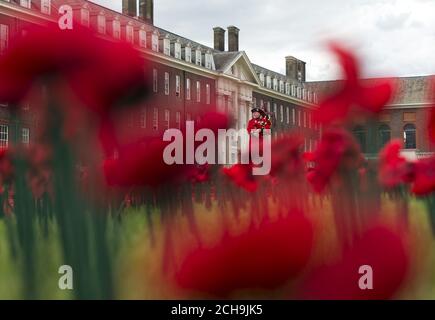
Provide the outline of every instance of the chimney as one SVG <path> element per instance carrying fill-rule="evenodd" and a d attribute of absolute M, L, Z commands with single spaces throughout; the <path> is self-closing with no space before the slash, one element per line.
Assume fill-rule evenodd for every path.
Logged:
<path fill-rule="evenodd" d="M 228 29 L 228 51 L 230 52 L 239 51 L 239 31 L 240 31 L 237 27 L 233 26 L 229 26 Z"/>
<path fill-rule="evenodd" d="M 128 15 L 132 17 L 136 17 L 137 15 L 137 9 L 136 0 L 122 0 L 122 13 Z"/>
<path fill-rule="evenodd" d="M 225 34 L 226 30 L 220 27 L 215 27 L 214 29 L 213 27 L 214 33 L 214 49 L 217 50 L 221 51 L 225 51 Z"/>
<path fill-rule="evenodd" d="M 306 64 L 305 62 L 295 58 L 296 57 L 288 56 L 284 59 L 286 59 L 286 73 L 287 77 L 300 82 L 305 82 L 306 80 Z"/>
<path fill-rule="evenodd" d="M 139 0 L 139 17 L 144 21 L 152 25 L 154 24 L 154 9 L 153 0 Z"/>

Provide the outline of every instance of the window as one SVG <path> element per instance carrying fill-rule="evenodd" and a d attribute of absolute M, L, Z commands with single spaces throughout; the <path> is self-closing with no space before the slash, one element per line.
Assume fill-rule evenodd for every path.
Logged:
<path fill-rule="evenodd" d="M 363 154 L 366 150 L 366 135 L 364 127 L 358 126 L 353 130 L 353 133 L 355 137 L 361 148 L 361 152 L 363 152 Z"/>
<path fill-rule="evenodd" d="M 166 55 L 170 56 L 170 39 L 167 37 L 166 36 L 163 40 L 163 53 Z"/>
<path fill-rule="evenodd" d="M 300 100 L 301 96 L 301 88 L 299 87 L 297 87 L 297 98 L 299 98 Z"/>
<path fill-rule="evenodd" d="M 153 69 L 153 92 L 158 92 L 158 73 L 157 69 Z"/>
<path fill-rule="evenodd" d="M 30 141 L 30 129 L 28 128 L 22 128 L 22 142 L 23 144 L 27 144 L 28 145 Z"/>
<path fill-rule="evenodd" d="M 280 105 L 280 118 L 281 122 L 284 122 L 284 112 L 283 105 Z"/>
<path fill-rule="evenodd" d="M 261 72 L 259 76 L 261 84 L 263 87 L 265 84 L 265 80 L 263 72 L 262 74 Z"/>
<path fill-rule="evenodd" d="M 254 96 L 253 99 L 253 107 L 257 107 L 257 100 Z"/>
<path fill-rule="evenodd" d="M 146 128 L 146 108 L 142 108 L 140 116 L 140 127 L 142 128 Z"/>
<path fill-rule="evenodd" d="M 201 101 L 201 85 L 200 81 L 197 81 L 196 84 L 196 101 L 199 102 Z"/>
<path fill-rule="evenodd" d="M 202 54 L 200 50 L 196 50 L 195 53 L 195 61 L 196 65 L 197 65 L 201 66 L 202 64 Z"/>
<path fill-rule="evenodd" d="M 160 51 L 159 50 L 158 45 L 158 36 L 157 31 L 154 31 L 151 37 L 151 40 L 152 44 L 151 42 L 152 50 L 156 52 Z"/>
<path fill-rule="evenodd" d="M 169 95 L 169 91 L 170 87 L 169 89 L 170 83 L 170 76 L 168 72 L 165 72 L 165 95 Z"/>
<path fill-rule="evenodd" d="M 178 129 L 181 129 L 181 114 L 180 112 L 176 112 L 176 125 Z"/>
<path fill-rule="evenodd" d="M 284 93 L 284 83 L 281 79 L 279 85 L 279 91 L 282 93 Z"/>
<path fill-rule="evenodd" d="M 293 107 L 292 110 L 292 122 L 294 126 L 296 123 L 295 109 Z"/>
<path fill-rule="evenodd" d="M 206 104 L 210 104 L 211 101 L 211 97 L 210 84 L 206 84 Z"/>
<path fill-rule="evenodd" d="M 186 79 L 186 100 L 191 100 L 191 81 L 190 79 Z"/>
<path fill-rule="evenodd" d="M 390 141 L 391 137 L 391 130 L 389 126 L 385 124 L 382 124 L 379 128 L 379 146 L 382 147 L 388 143 Z"/>
<path fill-rule="evenodd" d="M 185 58 L 186 62 L 192 63 L 190 62 L 192 62 L 191 47 L 187 46 L 185 48 Z"/>
<path fill-rule="evenodd" d="M 146 32 L 145 30 L 139 30 L 139 46 L 143 48 L 146 48 L 147 45 Z"/>
<path fill-rule="evenodd" d="M 297 86 L 293 85 L 291 87 L 291 95 L 294 96 L 296 95 L 296 87 Z"/>
<path fill-rule="evenodd" d="M 178 40 L 176 43 L 175 41 L 174 48 L 174 57 L 177 59 L 181 59 L 181 44 Z"/>
<path fill-rule="evenodd" d="M 317 105 L 318 101 L 318 98 L 317 93 L 313 93 L 314 104 L 315 102 Z"/>
<path fill-rule="evenodd" d="M 286 109 L 286 119 L 288 121 L 286 121 L 288 125 L 290 122 L 290 110 L 288 106 Z"/>
<path fill-rule="evenodd" d="M 416 128 L 414 124 L 406 124 L 404 127 L 404 139 L 405 149 L 416 149 Z"/>
<path fill-rule="evenodd" d="M 86 27 L 89 27 L 89 22 L 90 16 L 89 9 L 85 8 L 82 8 L 81 11 L 81 24 Z"/>
<path fill-rule="evenodd" d="M 268 76 L 266 78 L 266 87 L 269 89 L 271 89 L 272 84 L 271 83 L 271 78 L 272 77 Z"/>
<path fill-rule="evenodd" d="M 262 108 L 264 108 L 264 103 L 263 99 L 260 99 L 260 108 L 264 109 Z"/>
<path fill-rule="evenodd" d="M 191 114 L 190 113 L 186 113 L 186 121 L 191 121 L 192 119 Z"/>
<path fill-rule="evenodd" d="M 312 127 L 312 122 L 311 113 L 309 113 L 308 116 L 308 124 L 310 130 Z"/>
<path fill-rule="evenodd" d="M 300 128 L 301 124 L 301 112 L 302 111 L 298 110 L 298 125 Z"/>
<path fill-rule="evenodd" d="M 180 76 L 178 75 L 177 74 L 175 78 L 176 80 L 176 88 L 175 93 L 176 91 L 176 96 L 178 97 L 180 96 L 181 88 Z"/>
<path fill-rule="evenodd" d="M 276 78 L 274 78 L 273 81 L 273 90 L 277 91 L 278 89 L 278 82 Z"/>
<path fill-rule="evenodd" d="M 285 94 L 290 95 L 290 84 L 289 83 L 285 83 Z"/>
<path fill-rule="evenodd" d="M 97 17 L 97 24 L 98 32 L 101 34 L 106 34 L 106 20 L 104 15 L 100 14 Z"/>
<path fill-rule="evenodd" d="M 48 14 L 48 16 L 51 12 L 51 5 L 50 0 L 41 0 L 41 12 L 45 14 Z"/>
<path fill-rule="evenodd" d="M 118 20 L 113 20 L 112 24 L 113 28 L 113 37 L 117 39 L 120 39 L 121 35 L 120 34 L 120 28 L 121 30 L 120 21 Z"/>
<path fill-rule="evenodd" d="M 169 129 L 170 127 L 170 110 L 166 109 L 165 112 L 165 129 Z"/>
<path fill-rule="evenodd" d="M 302 89 L 302 91 L 303 97 L 302 95 L 303 100 L 307 100 L 307 90 L 306 89 Z"/>
<path fill-rule="evenodd" d="M 30 10 L 31 5 L 31 1 L 29 0 L 20 0 L 20 5 L 26 8 L 29 8 Z"/>
<path fill-rule="evenodd" d="M 6 125 L 0 125 L 0 148 L 7 148 L 8 146 L 8 126 Z"/>
<path fill-rule="evenodd" d="M 158 130 L 158 108 L 154 108 L 153 113 L 153 128 L 154 130 Z"/>
<path fill-rule="evenodd" d="M 304 110 L 303 115 L 303 126 L 306 127 L 307 125 L 307 120 L 306 113 Z"/>
<path fill-rule="evenodd" d="M 0 53 L 2 53 L 8 48 L 9 38 L 9 27 L 8 25 L 0 24 Z"/>
<path fill-rule="evenodd" d="M 126 25 L 126 41 L 130 43 L 134 43 L 134 29 L 132 25 Z"/>
<path fill-rule="evenodd" d="M 213 57 L 211 53 L 207 53 L 205 56 L 205 67 L 209 69 L 212 69 L 213 65 Z"/>

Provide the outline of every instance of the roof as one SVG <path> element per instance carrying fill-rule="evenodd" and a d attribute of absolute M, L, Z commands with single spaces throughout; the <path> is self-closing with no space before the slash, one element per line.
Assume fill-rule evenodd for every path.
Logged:
<path fill-rule="evenodd" d="M 390 78 L 396 83 L 396 89 L 394 93 L 394 98 L 388 103 L 392 105 L 405 104 L 417 104 L 428 103 L 431 93 L 431 78 L 435 77 L 433 76 L 423 76 L 401 77 Z M 333 81 L 328 81 L 306 82 L 305 85 L 318 93 L 320 98 L 332 94 L 338 90 L 343 82 L 343 80 L 331 80 Z M 374 82 L 383 79 L 381 78 L 370 78 L 368 79 L 364 79 L 361 81 L 367 85 Z"/>

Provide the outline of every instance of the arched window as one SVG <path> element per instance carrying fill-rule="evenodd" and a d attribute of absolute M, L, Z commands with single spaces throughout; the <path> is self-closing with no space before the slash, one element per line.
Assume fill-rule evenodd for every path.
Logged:
<path fill-rule="evenodd" d="M 353 133 L 355 137 L 361 148 L 361 152 L 366 152 L 366 134 L 365 130 L 362 126 L 358 126 L 354 128 Z"/>
<path fill-rule="evenodd" d="M 416 149 L 416 128 L 414 124 L 406 124 L 404 127 L 404 141 L 405 149 Z"/>
<path fill-rule="evenodd" d="M 391 139 L 391 130 L 389 126 L 385 124 L 383 124 L 379 127 L 378 131 L 379 141 L 380 147 L 382 147 L 388 143 Z"/>

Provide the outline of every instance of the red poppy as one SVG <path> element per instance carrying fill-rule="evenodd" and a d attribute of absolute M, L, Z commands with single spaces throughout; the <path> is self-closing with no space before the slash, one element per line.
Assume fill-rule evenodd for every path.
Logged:
<path fill-rule="evenodd" d="M 362 159 L 359 146 L 350 133 L 343 129 L 337 128 L 332 128 L 326 131 L 325 131 L 316 150 L 312 153 L 312 159 L 315 165 L 307 174 L 307 178 L 316 192 L 322 192 L 328 184 L 335 173 L 340 169 L 348 170 L 357 169 L 361 163 Z"/>
<path fill-rule="evenodd" d="M 405 280 L 409 269 L 410 259 L 408 250 L 404 243 L 403 234 L 386 226 L 379 225 L 366 230 L 349 250 L 345 252 L 341 260 L 335 264 L 321 267 L 311 273 L 301 288 L 300 298 L 312 299 L 389 299 L 394 297 Z M 372 272 L 372 289 L 361 289 L 371 283 L 361 278 L 365 275 L 370 276 L 368 272 Z M 370 266 L 368 270 L 365 266 Z"/>
<path fill-rule="evenodd" d="M 358 62 L 356 58 L 353 54 L 337 44 L 334 43 L 330 45 L 331 50 L 337 55 L 345 76 L 344 82 L 338 92 L 326 98 L 320 103 L 319 107 L 314 115 L 316 121 L 327 124 L 337 122 L 341 122 L 348 119 L 352 111 L 360 112 L 379 113 L 391 98 L 394 86 L 391 80 L 383 80 L 359 81 L 360 72 Z"/>
<path fill-rule="evenodd" d="M 133 186 L 150 186 L 155 187 L 169 182 L 174 183 L 185 177 L 189 170 L 189 166 L 185 165 L 168 165 L 164 162 L 163 155 L 164 150 L 169 143 L 164 141 L 160 138 L 147 138 L 140 142 L 125 146 L 120 147 L 118 158 L 105 160 L 103 164 L 103 169 L 106 180 L 109 185 L 114 186 L 128 187 Z"/>
<path fill-rule="evenodd" d="M 274 289 L 284 285 L 287 281 L 296 276 L 304 269 L 310 256 L 313 243 L 313 228 L 310 221 L 298 212 L 291 212 L 288 216 L 274 221 L 264 221 L 258 228 L 254 228 L 236 236 L 228 236 L 212 247 L 207 248 L 203 247 L 193 250 L 184 257 L 180 267 L 176 273 L 175 282 L 182 288 L 218 296 L 227 296 L 236 290 L 251 289 Z"/>
<path fill-rule="evenodd" d="M 253 175 L 253 164 L 236 164 L 230 167 L 222 169 L 223 174 L 229 178 L 233 183 L 240 187 L 249 192 L 255 192 L 258 188 L 259 185 L 258 178 Z"/>
<path fill-rule="evenodd" d="M 409 182 L 412 173 L 411 166 L 400 154 L 400 150 L 402 149 L 402 142 L 398 139 L 389 142 L 379 154 L 379 180 L 381 184 L 387 188 L 393 188 L 398 186 L 403 183 Z"/>
<path fill-rule="evenodd" d="M 411 191 L 418 196 L 422 196 L 430 194 L 435 191 L 435 157 L 428 158 L 422 159 L 418 161 L 413 164 L 413 173 L 414 173 L 412 181 L 412 186 Z"/>

